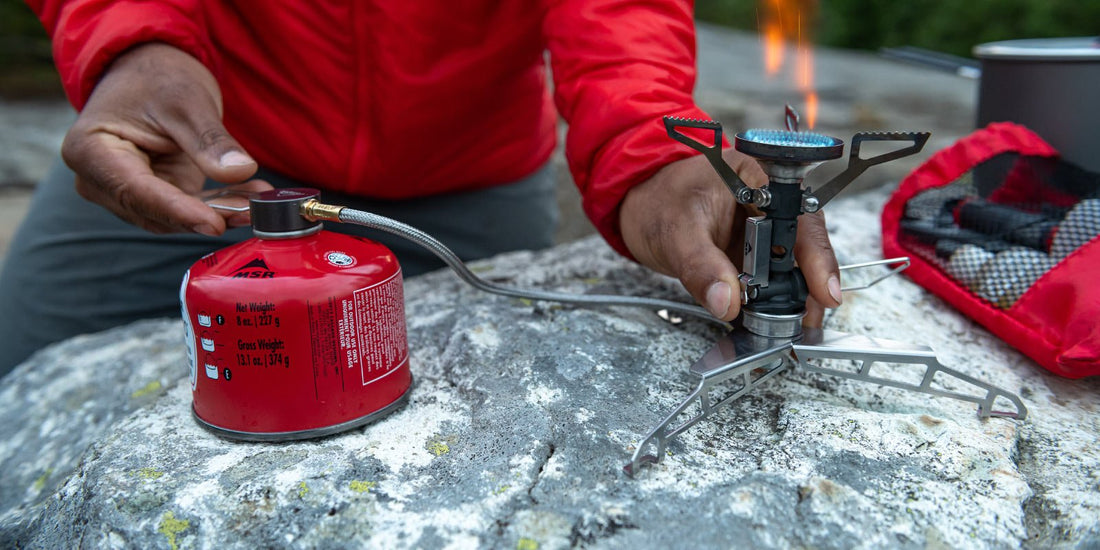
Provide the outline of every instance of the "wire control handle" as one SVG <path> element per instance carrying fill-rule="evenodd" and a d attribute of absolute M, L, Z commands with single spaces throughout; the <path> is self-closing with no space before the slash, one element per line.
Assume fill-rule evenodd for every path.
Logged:
<path fill-rule="evenodd" d="M 722 129 L 721 124 L 715 121 L 683 118 L 679 117 L 665 116 L 663 120 L 668 134 L 673 139 L 702 153 L 716 171 L 733 194 L 737 202 L 743 204 L 753 204 L 753 191 L 722 158 Z M 681 127 L 713 131 L 714 145 L 708 145 L 686 135 L 676 129 Z"/>

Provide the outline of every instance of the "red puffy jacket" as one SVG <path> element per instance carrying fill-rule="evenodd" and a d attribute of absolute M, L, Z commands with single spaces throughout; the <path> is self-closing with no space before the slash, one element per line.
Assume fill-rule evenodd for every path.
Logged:
<path fill-rule="evenodd" d="M 555 146 L 557 113 L 569 123 L 566 154 L 588 216 L 613 246 L 625 252 L 617 226 L 617 209 L 625 192 L 667 163 L 694 153 L 666 137 L 660 115 L 704 117 L 690 98 L 695 78 L 695 47 L 691 0 L 455 0 L 443 2 L 366 0 L 347 2 L 261 2 L 198 0 L 28 0 L 53 38 L 55 60 L 71 102 L 80 110 L 110 60 L 136 44 L 158 40 L 179 47 L 204 62 L 222 86 L 227 130 L 263 165 L 323 188 L 393 199 L 489 186 L 526 177 L 547 161 Z M 548 52 L 554 79 L 552 102 L 546 76 L 544 52 Z"/>

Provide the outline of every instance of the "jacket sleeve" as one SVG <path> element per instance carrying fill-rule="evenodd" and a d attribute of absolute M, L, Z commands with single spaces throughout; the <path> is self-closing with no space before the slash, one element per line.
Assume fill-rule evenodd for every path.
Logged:
<path fill-rule="evenodd" d="M 624 256 L 630 257 L 618 226 L 618 209 L 625 194 L 634 186 L 646 180 L 666 164 L 698 153 L 668 137 L 661 119 L 663 115 L 710 118 L 693 103 L 692 92 L 696 78 L 693 9 L 691 0 L 560 0 L 549 4 L 543 30 L 547 41 L 555 85 L 554 100 L 559 112 L 569 125 L 565 150 L 572 176 L 583 198 L 584 210 L 608 243 Z"/>
<path fill-rule="evenodd" d="M 201 61 L 215 74 L 209 41 L 205 33 L 201 10 L 197 0 L 164 0 L 160 1 L 124 0 L 27 0 L 28 4 L 43 24 L 52 41 L 54 60 L 69 100 L 79 110 L 83 108 L 102 74 L 114 59 L 127 50 L 142 43 L 155 42 L 167 43 L 187 52 Z"/>

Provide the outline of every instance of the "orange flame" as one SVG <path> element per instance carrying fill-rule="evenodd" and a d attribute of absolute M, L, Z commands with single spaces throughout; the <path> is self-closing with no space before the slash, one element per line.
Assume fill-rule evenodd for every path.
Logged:
<path fill-rule="evenodd" d="M 807 92 L 805 97 L 806 105 L 805 118 L 809 129 L 814 128 L 817 116 L 818 106 L 818 98 L 817 93 L 813 91 Z"/>
<path fill-rule="evenodd" d="M 806 120 L 809 128 L 814 128 L 816 122 L 818 101 L 814 85 L 814 74 L 813 53 L 812 46 L 803 41 L 800 33 L 799 38 L 797 62 L 798 62 L 798 83 L 799 89 L 804 93 L 806 104 Z"/>
<path fill-rule="evenodd" d="M 764 66 L 767 75 L 772 76 L 779 73 L 784 63 L 785 51 L 788 42 L 795 42 L 793 77 L 795 86 L 803 94 L 805 103 L 804 119 L 809 128 L 814 128 L 817 119 L 818 97 L 815 89 L 812 44 L 810 37 L 803 34 L 803 20 L 812 21 L 816 13 L 817 0 L 760 0 L 758 13 L 762 15 L 760 25 L 763 44 Z"/>
<path fill-rule="evenodd" d="M 765 71 L 767 75 L 772 76 L 778 73 L 783 63 L 785 44 L 782 27 L 774 23 L 765 24 L 763 31 L 764 47 L 764 61 Z"/>

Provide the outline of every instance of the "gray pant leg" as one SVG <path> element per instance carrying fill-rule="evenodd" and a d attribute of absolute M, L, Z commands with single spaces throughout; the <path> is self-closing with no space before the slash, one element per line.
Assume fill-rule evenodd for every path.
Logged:
<path fill-rule="evenodd" d="M 122 221 L 106 210 L 82 199 L 75 192 L 72 173 L 59 160 L 37 189 L 27 217 L 14 238 L 0 276 L 0 377 L 41 347 L 80 334 L 100 331 L 141 319 L 178 316 L 178 287 L 183 274 L 198 258 L 210 252 L 251 237 L 251 229 L 237 228 L 216 239 L 195 234 L 153 235 Z M 322 193 L 323 200 L 373 212 L 419 227 L 451 247 L 464 259 L 475 259 L 510 250 L 550 247 L 557 218 L 552 172 L 546 168 L 514 184 L 482 190 L 404 201 L 370 201 L 342 194 Z M 443 266 L 435 257 L 412 244 L 389 235 L 356 226 L 333 224 L 328 229 L 365 236 L 392 247 L 407 277 Z M 300 187 L 309 185 L 265 171 L 259 175 L 277 187 Z"/>
<path fill-rule="evenodd" d="M 338 204 L 392 218 L 417 228 L 440 240 L 464 260 L 484 258 L 507 251 L 545 248 L 553 245 L 558 220 L 554 171 L 547 166 L 524 179 L 508 185 L 467 192 L 454 193 L 402 201 L 380 201 L 327 192 L 322 192 L 322 202 Z M 326 229 L 362 236 L 386 245 L 398 256 L 405 278 L 444 267 L 443 262 L 414 243 L 389 234 L 352 225 L 326 223 Z"/>

